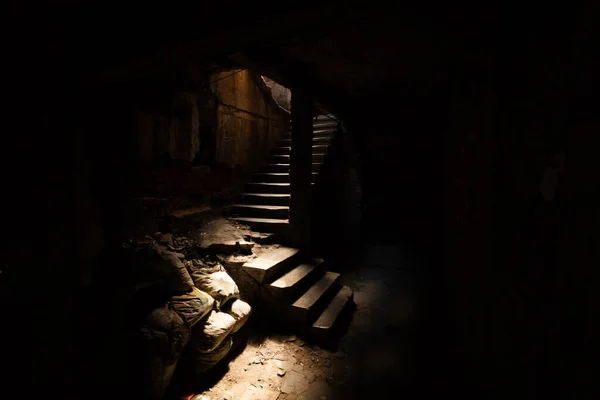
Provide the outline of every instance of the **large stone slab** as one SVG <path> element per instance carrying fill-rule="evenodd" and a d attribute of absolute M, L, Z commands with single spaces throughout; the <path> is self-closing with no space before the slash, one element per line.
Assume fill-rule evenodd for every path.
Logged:
<path fill-rule="evenodd" d="M 277 279 L 268 286 L 268 290 L 274 297 L 281 298 L 290 298 L 297 297 L 302 287 L 306 287 L 306 284 L 310 284 L 310 280 L 317 278 L 318 274 L 322 273 L 323 267 L 323 260 L 319 259 L 314 259 L 309 262 L 299 264 Z"/>
<path fill-rule="evenodd" d="M 295 319 L 299 322 L 305 322 L 309 320 L 324 308 L 333 295 L 334 291 L 339 287 L 338 281 L 340 274 L 332 272 L 327 272 L 319 279 L 302 295 L 291 305 L 292 313 Z"/>
<path fill-rule="evenodd" d="M 353 304 L 353 290 L 344 285 L 328 306 L 313 325 L 313 330 L 319 331 L 323 331 L 332 329 L 344 311 Z"/>
<path fill-rule="evenodd" d="M 275 279 L 292 267 L 294 263 L 299 255 L 299 250 L 294 248 L 285 247 L 281 247 L 271 252 L 266 253 L 255 259 L 244 264 L 243 269 L 250 275 L 259 282 L 262 283 Z"/>
<path fill-rule="evenodd" d="M 243 234 L 244 232 L 231 222 L 223 218 L 217 218 L 208 221 L 196 232 L 195 237 L 198 246 L 201 250 L 226 254 L 231 254 L 237 252 L 250 252 L 255 243 L 253 243 L 245 240 Z"/>

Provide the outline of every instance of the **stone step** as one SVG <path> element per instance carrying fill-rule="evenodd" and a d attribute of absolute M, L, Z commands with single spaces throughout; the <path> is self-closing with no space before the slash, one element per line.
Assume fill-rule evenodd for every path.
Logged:
<path fill-rule="evenodd" d="M 268 205 L 272 205 L 289 206 L 290 202 L 290 194 L 257 193 L 250 192 L 248 193 L 243 193 L 240 197 L 241 202 L 245 204 Z"/>
<path fill-rule="evenodd" d="M 287 155 L 291 154 L 291 146 L 279 146 L 277 147 L 276 147 L 271 150 L 271 154 L 276 155 L 280 154 Z M 312 152 L 315 153 L 326 153 L 328 148 L 328 145 L 324 144 L 313 144 L 312 148 Z"/>
<path fill-rule="evenodd" d="M 313 163 L 316 162 L 323 162 L 325 158 L 326 154 L 324 153 L 313 153 L 312 155 L 312 159 Z"/>
<path fill-rule="evenodd" d="M 290 309 L 291 319 L 297 323 L 305 323 L 309 321 L 314 321 L 323 310 L 329 302 L 335 295 L 339 289 L 338 280 L 341 274 L 333 272 L 327 272 L 312 284 L 299 298 L 292 303 Z"/>
<path fill-rule="evenodd" d="M 313 139 L 319 137 L 333 137 L 337 129 L 336 127 L 318 127 L 313 130 Z M 282 139 L 291 139 L 291 132 L 287 132 L 283 134 Z"/>
<path fill-rule="evenodd" d="M 287 164 L 289 165 L 291 157 L 289 154 L 278 154 L 276 155 L 271 155 L 266 159 L 269 164 Z M 322 162 L 326 154 L 322 152 L 313 152 L 312 157 L 312 162 Z"/>
<path fill-rule="evenodd" d="M 234 217 L 232 219 L 242 224 L 249 225 L 254 230 L 260 232 L 271 233 L 285 235 L 289 234 L 289 230 L 290 228 L 288 219 L 274 219 L 264 218 L 242 217 Z"/>
<path fill-rule="evenodd" d="M 321 128 L 337 127 L 338 123 L 335 121 L 329 119 L 327 120 L 317 120 L 313 122 L 313 129 L 317 129 L 318 128 L 323 129 Z"/>
<path fill-rule="evenodd" d="M 286 172 L 287 173 L 257 173 L 253 174 L 253 180 L 257 182 L 282 183 L 290 183 L 290 174 Z M 319 172 L 312 172 L 312 181 L 315 182 Z"/>
<path fill-rule="evenodd" d="M 297 263 L 300 256 L 300 252 L 298 249 L 286 247 L 281 247 L 273 251 L 263 254 L 257 258 L 248 262 L 243 265 L 243 268 L 248 274 L 261 283 L 266 282 L 270 282 L 287 272 L 293 265 Z"/>
<path fill-rule="evenodd" d="M 321 136 L 313 137 L 313 145 L 321 144 L 328 145 L 332 139 L 334 135 L 329 135 L 325 136 Z M 287 147 L 291 146 L 291 138 L 287 138 L 289 139 L 281 139 L 277 141 L 277 146 Z"/>
<path fill-rule="evenodd" d="M 261 172 L 269 173 L 274 172 L 287 172 L 289 173 L 290 166 L 289 162 L 285 163 L 275 163 L 267 164 L 262 167 L 261 168 Z"/>
<path fill-rule="evenodd" d="M 266 173 L 277 172 L 289 172 L 290 166 L 289 162 L 284 164 L 280 163 L 278 164 L 270 164 L 266 165 L 262 168 L 262 172 Z M 322 162 L 315 161 L 313 160 L 312 166 L 312 170 L 313 172 L 317 172 L 319 171 L 322 164 Z"/>
<path fill-rule="evenodd" d="M 343 286 L 331 301 L 313 324 L 311 330 L 311 335 L 319 341 L 323 342 L 327 341 L 334 330 L 352 310 L 354 306 L 353 295 L 352 289 L 346 286 Z"/>
<path fill-rule="evenodd" d="M 269 164 L 279 164 L 277 163 L 289 164 L 291 158 L 289 154 L 285 155 L 286 154 L 278 154 L 276 155 L 270 155 L 267 160 Z M 322 162 L 324 159 L 326 154 L 322 152 L 313 152 L 312 157 L 313 162 Z"/>
<path fill-rule="evenodd" d="M 337 117 L 332 114 L 322 114 L 320 115 L 319 115 L 315 118 L 312 120 L 321 121 L 329 121 L 333 120 L 330 118 L 337 119 Z"/>
<path fill-rule="evenodd" d="M 246 184 L 246 191 L 252 193 L 261 193 L 284 194 L 290 194 L 290 183 L 281 183 L 259 182 L 252 182 Z"/>
<path fill-rule="evenodd" d="M 302 291 L 316 279 L 324 273 L 324 261 L 321 259 L 314 259 L 309 262 L 300 264 L 296 266 L 267 286 L 267 289 L 273 298 L 285 300 L 289 300 L 293 298 L 297 298 Z"/>
<path fill-rule="evenodd" d="M 235 204 L 235 205 L 228 207 L 224 211 L 227 215 L 241 217 L 251 217 L 275 219 L 289 219 L 289 206 L 267 205 L 243 204 Z"/>
<path fill-rule="evenodd" d="M 290 155 L 288 154 L 279 154 L 277 155 L 271 155 L 267 157 L 267 163 L 270 164 L 280 164 L 278 163 L 289 164 L 290 162 Z"/>

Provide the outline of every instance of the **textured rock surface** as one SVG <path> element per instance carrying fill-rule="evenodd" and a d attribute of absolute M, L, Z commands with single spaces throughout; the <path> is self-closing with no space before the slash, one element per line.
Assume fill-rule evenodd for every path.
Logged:
<path fill-rule="evenodd" d="M 203 225 L 201 229 L 195 233 L 195 238 L 199 248 L 204 251 L 209 251 L 227 254 L 231 254 L 237 252 L 242 252 L 249 253 L 254 245 L 254 243 L 246 241 L 240 228 L 231 222 L 223 218 L 216 218 L 213 220 L 209 221 Z"/>
<path fill-rule="evenodd" d="M 244 271 L 242 267 L 247 260 L 252 258 L 248 256 L 236 255 L 223 255 L 218 257 L 227 272 L 234 280 L 238 286 L 240 294 L 240 298 L 253 305 L 259 299 L 260 293 L 260 284 Z"/>

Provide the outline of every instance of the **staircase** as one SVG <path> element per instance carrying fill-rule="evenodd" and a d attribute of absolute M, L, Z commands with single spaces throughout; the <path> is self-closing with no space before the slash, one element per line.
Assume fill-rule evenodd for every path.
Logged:
<path fill-rule="evenodd" d="M 228 215 L 238 222 L 251 226 L 256 231 L 268 233 L 285 234 L 289 227 L 290 181 L 291 132 L 287 132 L 272 150 L 267 162 L 258 173 L 253 174 L 252 182 L 246 184 L 245 191 L 240 197 L 239 203 L 234 205 L 227 210 Z M 321 166 L 324 161 L 329 146 L 337 127 L 337 123 L 326 115 L 321 115 L 315 118 L 313 125 L 312 170 L 312 182 L 315 183 Z"/>
<path fill-rule="evenodd" d="M 286 247 L 280 247 L 243 265 L 243 269 L 261 285 L 261 298 L 265 307 L 271 315 L 276 315 L 277 322 L 293 327 L 299 333 L 322 345 L 326 345 L 334 342 L 343 329 L 354 308 L 353 291 L 339 282 L 340 274 L 326 270 L 324 260 L 307 257 L 297 249 Z M 253 176 L 252 182 L 248 183 L 239 203 L 232 206 L 228 211 L 231 218 L 239 222 L 251 226 L 254 230 L 265 233 L 286 234 L 289 227 L 291 134 L 287 133 L 272 150 L 265 166 Z M 313 126 L 312 177 L 314 185 L 334 134 L 337 129 L 337 123 L 325 114 L 315 118 Z"/>
<path fill-rule="evenodd" d="M 349 319 L 354 306 L 352 289 L 339 283 L 340 273 L 326 271 L 324 261 L 320 259 L 306 259 L 297 248 L 281 247 L 274 251 L 263 255 L 243 265 L 243 269 L 261 284 L 261 297 L 270 314 L 276 316 L 277 322 L 293 327 L 301 334 L 324 346 L 334 343 L 343 331 L 344 325 Z"/>

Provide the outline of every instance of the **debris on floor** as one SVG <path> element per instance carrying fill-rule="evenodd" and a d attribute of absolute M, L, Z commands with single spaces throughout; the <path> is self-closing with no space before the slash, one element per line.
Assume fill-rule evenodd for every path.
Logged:
<path fill-rule="evenodd" d="M 300 339 L 294 336 L 277 334 L 261 335 L 253 337 L 242 352 L 233 360 L 229 364 L 228 370 L 218 383 L 205 391 L 181 399 L 199 399 L 214 400 L 218 399 L 245 400 L 316 399 L 330 399 L 334 384 L 331 359 L 335 355 L 329 351 L 306 344 Z"/>

